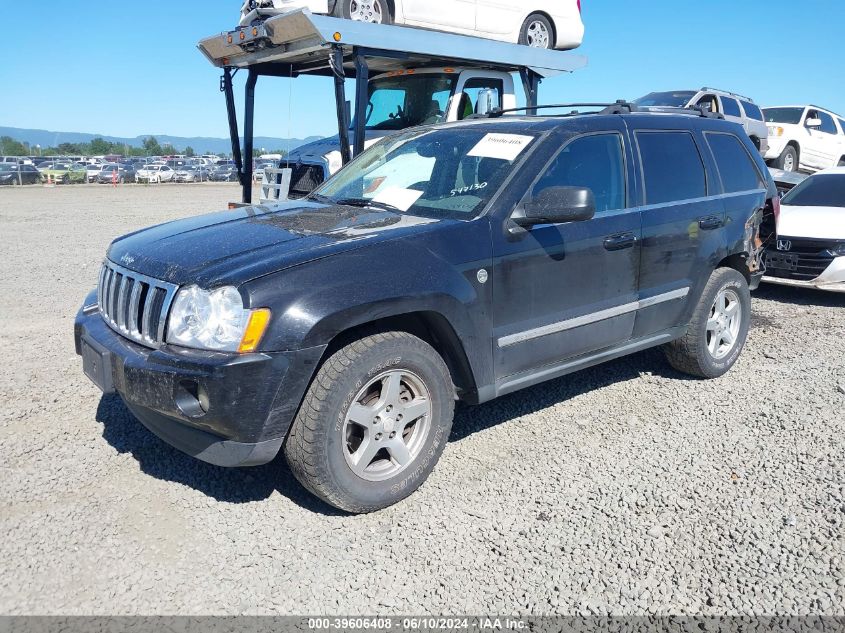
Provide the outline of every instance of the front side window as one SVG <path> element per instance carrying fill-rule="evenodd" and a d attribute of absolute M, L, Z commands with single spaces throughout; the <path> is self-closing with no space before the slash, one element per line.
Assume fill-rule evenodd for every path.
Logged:
<path fill-rule="evenodd" d="M 495 94 L 495 100 L 494 107 L 502 108 L 504 89 L 504 83 L 502 79 L 486 78 L 473 78 L 466 82 L 459 96 L 458 113 L 458 119 L 462 120 L 475 113 L 478 104 L 479 94 L 482 90 L 492 90 Z"/>
<path fill-rule="evenodd" d="M 555 158 L 533 188 L 534 198 L 545 189 L 552 187 L 586 187 L 592 190 L 595 197 L 597 214 L 626 208 L 626 178 L 624 154 L 621 135 L 614 133 L 592 135 L 576 139 L 569 143 Z"/>
<path fill-rule="evenodd" d="M 809 206 L 845 208 L 845 174 L 824 174 L 810 177 L 790 191 L 782 200 L 782 204 L 786 206 Z"/>
<path fill-rule="evenodd" d="M 445 121 L 448 104 L 458 78 L 457 74 L 421 74 L 417 75 L 405 75 L 376 80 L 370 83 L 369 100 L 366 116 L 366 129 L 371 130 L 400 130 L 419 125 L 436 123 Z"/>
<path fill-rule="evenodd" d="M 702 159 L 694 139 L 690 133 L 670 131 L 660 132 L 641 132 L 636 133 L 641 159 L 646 195 L 646 203 L 650 205 L 667 203 L 699 198 L 707 196 L 706 176 Z"/>
<path fill-rule="evenodd" d="M 818 129 L 822 132 L 835 135 L 837 134 L 837 129 L 833 117 L 823 112 L 817 112 L 816 117 L 820 119 L 822 123 L 821 127 Z"/>
<path fill-rule="evenodd" d="M 742 116 L 738 102 L 734 99 L 729 97 L 722 96 L 721 99 L 723 107 L 723 113 L 727 116 L 738 117 Z"/>
<path fill-rule="evenodd" d="M 839 124 L 842 134 L 844 134 L 845 136 L 845 120 L 841 119 L 838 119 Z"/>
<path fill-rule="evenodd" d="M 767 123 L 778 123 L 792 125 L 796 125 L 800 123 L 804 112 L 804 108 L 796 107 L 777 107 L 775 108 L 765 108 L 763 111 Z"/>
<path fill-rule="evenodd" d="M 706 133 L 705 136 L 716 160 L 725 193 L 734 193 L 754 190 L 767 187 L 763 183 L 760 175 L 751 158 L 740 140 L 735 135 L 718 133 Z"/>
<path fill-rule="evenodd" d="M 488 127 L 474 126 L 464 129 L 414 131 L 390 137 L 366 151 L 312 194 L 311 199 L 330 204 L 382 208 L 423 217 L 469 219 L 476 217 L 499 190 L 535 140 L 535 135 L 520 132 L 506 133 Z"/>

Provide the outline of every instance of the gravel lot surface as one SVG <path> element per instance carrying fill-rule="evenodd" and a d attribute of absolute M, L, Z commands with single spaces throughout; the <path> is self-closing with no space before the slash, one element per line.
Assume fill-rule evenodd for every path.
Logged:
<path fill-rule="evenodd" d="M 143 226 L 225 206 L 238 192 L 232 185 L 165 185 L 157 187 L 35 187 L 0 190 L 0 343 L 5 351 L 0 381 L 0 614 L 285 614 L 384 613 L 845 614 L 845 297 L 768 287 L 755 295 L 752 339 L 734 372 L 710 383 L 691 380 L 672 371 L 657 351 L 642 353 L 481 406 L 460 410 L 450 444 L 429 482 L 406 502 L 373 516 L 347 517 L 312 499 L 290 476 L 282 460 L 260 469 L 229 471 L 199 463 L 166 446 L 136 423 L 116 397 L 103 398 L 83 374 L 73 348 L 72 323 L 84 295 L 92 288 L 109 239 Z"/>

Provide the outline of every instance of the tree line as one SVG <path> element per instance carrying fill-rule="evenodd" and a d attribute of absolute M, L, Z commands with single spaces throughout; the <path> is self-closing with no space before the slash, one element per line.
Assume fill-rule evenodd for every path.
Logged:
<path fill-rule="evenodd" d="M 151 136 L 144 139 L 141 147 L 133 147 L 126 144 L 111 142 L 99 137 L 85 143 L 62 143 L 55 147 L 41 148 L 39 153 L 34 146 L 20 142 L 8 136 L 1 136 L 0 141 L 0 155 L 7 156 L 32 156 L 38 154 L 44 156 L 96 156 L 119 155 L 129 157 L 167 156 L 172 155 L 183 154 L 188 157 L 192 157 L 196 155 L 195 149 L 189 146 L 180 151 L 169 143 L 161 145 L 157 139 Z M 277 150 L 268 153 L 286 155 L 286 150 Z M 260 150 L 254 150 L 254 157 L 261 154 Z M 216 152 L 206 151 L 209 156 Z M 225 154 L 219 154 L 222 158 Z"/>

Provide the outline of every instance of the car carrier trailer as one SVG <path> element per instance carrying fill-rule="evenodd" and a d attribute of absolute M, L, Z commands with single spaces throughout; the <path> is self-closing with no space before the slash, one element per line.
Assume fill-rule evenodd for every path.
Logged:
<path fill-rule="evenodd" d="M 312 14 L 303 8 L 271 18 L 261 24 L 243 27 L 201 40 L 198 47 L 212 63 L 223 70 L 220 89 L 225 94 L 233 157 L 243 191 L 242 200 L 245 205 L 252 203 L 255 93 L 259 77 L 295 78 L 301 75 L 331 76 L 334 81 L 340 156 L 343 165 L 365 148 L 368 88 L 371 73 L 402 73 L 415 68 L 435 66 L 517 73 L 521 78 L 528 108 L 536 106 L 539 86 L 542 79 L 574 71 L 587 65 L 586 57 L 562 51 L 547 50 L 473 37 L 407 27 L 359 22 Z M 243 148 L 242 152 L 236 108 L 233 78 L 242 69 L 248 72 L 245 90 Z M 354 127 L 350 142 L 351 114 L 346 95 L 345 79 L 356 81 Z"/>

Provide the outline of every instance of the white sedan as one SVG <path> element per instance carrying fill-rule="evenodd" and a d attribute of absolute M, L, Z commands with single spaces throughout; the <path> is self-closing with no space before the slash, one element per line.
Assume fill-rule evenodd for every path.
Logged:
<path fill-rule="evenodd" d="M 580 47 L 584 34 L 584 26 L 581 16 L 581 0 L 391 0 L 266 0 L 247 0 L 242 7 L 241 25 L 246 26 L 266 18 L 296 9 L 306 8 L 312 12 L 365 22 L 414 26 L 498 40 L 541 48 L 568 50 Z"/>
<path fill-rule="evenodd" d="M 777 284 L 813 288 L 836 292 L 845 292 L 845 166 L 821 171 L 805 180 L 783 197 L 777 225 L 777 240 L 767 250 L 765 259 L 766 271 L 763 281 Z"/>
<path fill-rule="evenodd" d="M 156 165 L 152 164 L 144 167 L 136 172 L 136 178 L 138 182 L 160 183 L 173 181 L 176 173 L 172 168 L 166 165 Z"/>

